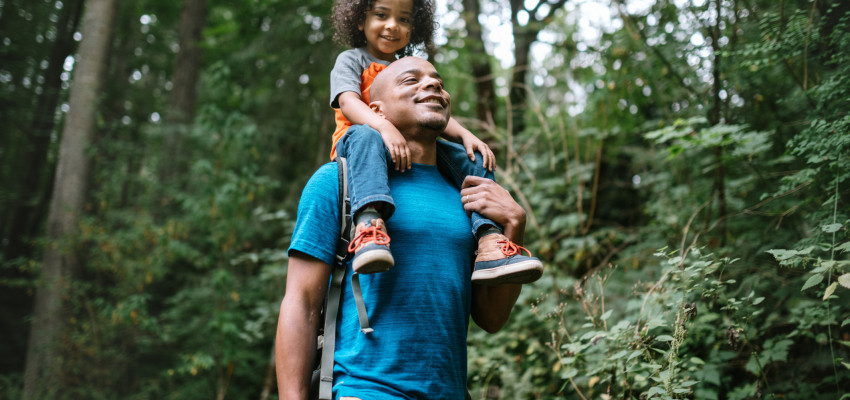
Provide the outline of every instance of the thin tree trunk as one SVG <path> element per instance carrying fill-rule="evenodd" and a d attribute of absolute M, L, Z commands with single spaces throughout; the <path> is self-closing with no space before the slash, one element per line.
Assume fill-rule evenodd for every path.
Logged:
<path fill-rule="evenodd" d="M 196 88 L 199 75 L 202 55 L 199 43 L 202 38 L 202 30 L 206 20 L 207 10 L 207 0 L 185 0 L 183 4 L 179 34 L 179 43 L 180 49 L 176 57 L 172 80 L 173 86 L 170 97 L 170 105 L 173 112 L 168 116 L 174 121 L 186 123 L 191 122 L 195 115 L 196 95 Z"/>
<path fill-rule="evenodd" d="M 525 124 L 524 117 L 527 106 L 527 93 L 528 87 L 526 83 L 528 68 L 529 70 L 529 59 L 530 47 L 536 39 L 537 32 L 522 32 L 514 34 L 515 52 L 514 50 L 515 63 L 512 74 L 512 80 L 509 93 L 510 99 L 510 103 L 513 108 L 512 114 L 513 118 L 512 126 L 515 134 L 521 133 L 525 128 Z"/>
<path fill-rule="evenodd" d="M 75 46 L 73 34 L 77 30 L 82 13 L 82 0 L 72 0 L 65 2 L 57 23 L 57 37 L 52 45 L 48 59 L 48 66 L 45 72 L 43 90 L 37 101 L 30 130 L 30 142 L 26 148 L 26 165 L 21 171 L 20 181 L 22 185 L 21 201 L 11 214 L 11 224 L 7 257 L 13 258 L 30 254 L 32 238 L 36 236 L 44 220 L 46 191 L 52 186 L 53 170 L 44 171 L 51 166 L 47 161 L 50 148 L 50 136 L 54 128 L 56 118 L 55 113 L 62 89 L 61 75 L 65 58 L 73 53 Z"/>
<path fill-rule="evenodd" d="M 95 127 L 95 112 L 98 102 L 98 96 L 104 75 L 107 51 L 109 47 L 117 0 L 89 0 L 83 17 L 82 40 L 77 58 L 77 66 L 70 93 L 69 110 L 63 131 L 47 223 L 47 243 L 44 250 L 40 285 L 36 293 L 34 314 L 28 344 L 24 388 L 24 399 L 40 398 L 43 393 L 55 391 L 59 382 L 59 369 L 55 364 L 60 353 L 60 339 L 68 319 L 64 308 L 63 294 L 69 286 L 79 266 L 79 260 L 72 249 L 65 246 L 64 239 L 76 232 L 79 218 L 83 211 L 88 185 L 90 162 L 85 152 L 90 143 Z"/>
<path fill-rule="evenodd" d="M 492 70 L 489 57 L 485 49 L 482 28 L 478 18 L 481 12 L 480 0 L 463 0 L 463 16 L 467 31 L 466 49 L 470 52 L 471 66 L 476 86 L 476 117 L 483 124 L 492 125 L 496 111 L 496 100 Z"/>
<path fill-rule="evenodd" d="M 205 23 L 207 14 L 207 0 L 184 0 L 179 31 L 179 43 L 180 49 L 176 57 L 172 79 L 173 87 L 170 97 L 170 110 L 166 115 L 166 121 L 170 126 L 170 132 L 166 140 L 164 151 L 163 168 L 161 177 L 165 180 L 181 175 L 184 163 L 179 162 L 185 158 L 182 152 L 184 135 L 188 130 L 195 115 L 197 86 L 200 70 L 202 53 L 199 44 L 202 37 L 202 29 Z"/>
<path fill-rule="evenodd" d="M 552 20 L 553 14 L 565 6 L 566 0 L 560 0 L 538 1 L 533 8 L 527 10 L 525 0 L 510 0 L 511 14 L 514 42 L 514 57 L 515 61 L 509 95 L 510 104 L 512 108 L 511 117 L 512 128 L 515 134 L 521 133 L 525 128 L 524 116 L 527 105 L 527 97 L 528 87 L 526 83 L 527 73 L 529 69 L 530 51 L 532 45 L 537 39 L 539 32 Z M 519 23 L 519 12 L 527 12 L 528 20 L 524 26 Z M 543 5 L 548 6 L 548 11 L 541 15 Z"/>
<path fill-rule="evenodd" d="M 721 63 L 721 52 L 719 46 L 721 15 L 721 4 L 720 0 L 715 0 L 716 19 L 715 24 L 711 29 L 712 45 L 712 49 L 714 56 L 712 68 L 713 80 L 713 105 L 709 117 L 709 122 L 713 125 L 718 125 L 721 121 L 721 108 L 723 103 L 720 98 L 720 93 L 722 86 L 720 67 Z M 723 146 L 716 146 L 714 152 L 716 167 L 714 175 L 714 191 L 717 195 L 718 217 L 718 229 L 720 237 L 719 242 L 722 247 L 725 243 L 726 231 L 725 219 L 727 214 L 726 205 L 725 182 L 725 173 L 723 163 Z"/>

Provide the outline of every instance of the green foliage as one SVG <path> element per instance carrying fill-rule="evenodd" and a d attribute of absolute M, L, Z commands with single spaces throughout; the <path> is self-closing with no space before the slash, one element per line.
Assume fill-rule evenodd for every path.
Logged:
<path fill-rule="evenodd" d="M 529 66 L 527 126 L 521 134 L 510 130 L 506 99 L 511 72 L 492 59 L 501 109 L 495 125 L 478 134 L 489 141 L 499 155 L 498 179 L 529 212 L 526 245 L 547 264 L 543 280 L 525 287 L 507 327 L 493 336 L 471 326 L 468 339 L 469 385 L 473 398 L 600 399 L 835 399 L 850 391 L 850 242 L 847 200 L 850 195 L 850 10 L 844 1 L 772 1 L 722 2 L 718 15 L 715 1 L 683 3 L 656 1 L 634 14 L 626 5 L 614 5 L 620 19 L 591 42 L 580 37 L 578 10 L 569 2 L 540 38 L 551 44 L 545 58 Z M 288 240 L 301 187 L 312 171 L 327 159 L 332 120 L 328 102 L 328 74 L 338 49 L 330 43 L 329 1 L 209 1 L 197 114 L 191 127 L 175 126 L 166 119 L 180 8 L 177 1 L 122 2 L 109 79 L 99 117 L 98 141 L 88 149 L 96 164 L 88 210 L 77 235 L 61 245 L 87 263 L 66 299 L 72 308 L 61 361 L 63 398 L 201 399 L 258 397 L 274 389 L 269 360 L 278 305 L 284 290 Z M 27 129 L 35 117 L 34 105 L 57 14 L 54 2 L 0 1 L 0 55 L 9 62 L 0 66 L 0 118 L 8 129 L 0 139 L 0 203 L 4 217 L 27 201 L 22 193 L 30 182 L 15 178 L 28 158 Z M 460 118 L 472 115 L 476 99 L 460 20 L 446 19 L 447 44 L 435 54 Z M 40 258 L 28 253 L 4 260 L 0 285 L 5 293 L 32 293 Z M 0 377 L 0 398 L 19 398 L 25 331 L 13 336 Z M 180 139 L 181 177 L 160 174 L 172 152 L 163 151 L 175 133 Z M 54 129 L 46 164 L 35 176 L 50 176 L 59 129 Z M 494 2 L 483 2 L 483 18 L 499 17 Z M 3 239 L 15 232 L 4 220 Z"/>
<path fill-rule="evenodd" d="M 503 333 L 486 337 L 474 330 L 470 338 L 470 366 L 475 398 L 635 398 L 743 399 L 748 398 L 839 398 L 850 383 L 847 343 L 848 272 L 847 157 L 847 64 L 850 10 L 835 3 L 820 6 L 759 2 L 760 8 L 723 9 L 728 40 L 720 48 L 721 103 L 713 103 L 712 44 L 694 45 L 691 35 L 712 30 L 714 3 L 683 9 L 659 1 L 646 15 L 626 18 L 627 30 L 604 35 L 597 47 L 563 59 L 573 61 L 563 73 L 585 87 L 592 108 L 577 116 L 549 113 L 521 139 L 503 135 L 503 145 L 524 150 L 498 178 L 510 182 L 517 196 L 526 196 L 533 220 L 527 244 L 547 261 L 546 279 L 524 289 L 520 309 Z M 537 87 L 537 99 L 563 99 L 565 87 Z M 624 209 L 640 207 L 643 223 L 625 226 Z M 612 188 L 606 169 L 636 179 Z M 484 357 L 484 345 L 495 346 L 509 355 Z M 551 57 L 547 74 L 559 75 L 557 57 Z M 601 162 L 591 162 L 597 148 L 603 147 Z M 550 356 L 530 355 L 539 348 L 550 349 Z M 602 204 L 588 215 L 594 200 Z M 652 248 L 666 248 L 650 258 Z M 592 178 L 598 174 L 602 183 L 596 186 Z M 518 334 L 527 344 L 515 345 Z M 720 106 L 719 119 L 711 113 Z"/>

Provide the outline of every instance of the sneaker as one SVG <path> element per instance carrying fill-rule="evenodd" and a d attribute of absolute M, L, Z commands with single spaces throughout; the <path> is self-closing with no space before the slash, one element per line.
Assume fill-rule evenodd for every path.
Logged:
<path fill-rule="evenodd" d="M 369 274 L 383 272 L 391 268 L 395 263 L 389 248 L 390 239 L 386 232 L 386 228 L 383 219 L 378 218 L 371 220 L 371 225 L 361 224 L 357 225 L 354 238 L 348 247 L 348 251 L 354 253 L 354 257 L 352 261 L 352 267 L 355 273 L 364 274 Z"/>
<path fill-rule="evenodd" d="M 539 259 L 533 257 L 527 249 L 512 242 L 504 234 L 489 234 L 479 239 L 478 251 L 472 276 L 472 281 L 479 284 L 489 285 L 510 283 L 515 284 L 524 284 L 534 282 L 542 276 L 543 266 Z M 524 251 L 528 256 L 522 255 L 519 251 Z"/>

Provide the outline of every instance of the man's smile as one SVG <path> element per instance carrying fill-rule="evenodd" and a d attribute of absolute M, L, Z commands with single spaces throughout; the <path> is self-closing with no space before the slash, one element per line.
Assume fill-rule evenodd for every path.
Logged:
<path fill-rule="evenodd" d="M 444 109 L 447 105 L 447 102 L 443 97 L 435 95 L 431 95 L 433 96 L 428 96 L 419 100 L 415 101 L 418 103 L 422 103 L 435 104 L 440 106 Z"/>

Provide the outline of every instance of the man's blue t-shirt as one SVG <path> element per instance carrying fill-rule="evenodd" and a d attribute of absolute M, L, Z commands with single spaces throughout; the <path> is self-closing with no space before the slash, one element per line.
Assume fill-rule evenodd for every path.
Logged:
<path fill-rule="evenodd" d="M 476 244 L 457 189 L 442 177 L 435 166 L 413 164 L 413 169 L 402 173 L 390 171 L 389 183 L 397 209 L 387 224 L 395 266 L 387 272 L 360 276 L 361 284 L 373 334 L 361 334 L 350 283 L 351 269 L 350 263 L 343 282 L 342 304 L 338 318 L 334 373 L 334 397 L 352 396 L 364 399 L 464 399 L 466 391 L 466 341 L 471 299 L 471 270 Z M 321 167 L 309 181 L 303 192 L 289 252 L 299 251 L 332 265 L 339 229 L 337 164 L 330 163 Z"/>

